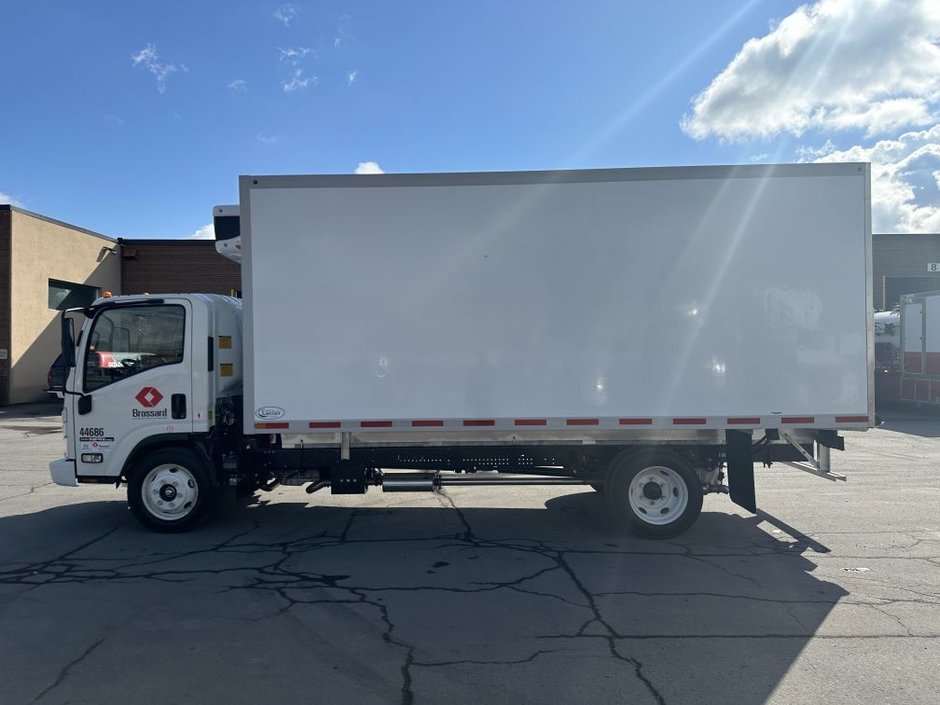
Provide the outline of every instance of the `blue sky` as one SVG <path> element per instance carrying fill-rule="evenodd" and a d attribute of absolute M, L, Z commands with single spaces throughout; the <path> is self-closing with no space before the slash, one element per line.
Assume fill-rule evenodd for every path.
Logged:
<path fill-rule="evenodd" d="M 180 2 L 139 3 L 0 0 L 0 63 L 5 67 L 0 88 L 0 200 L 112 236 L 182 238 L 206 234 L 212 205 L 237 202 L 237 176 L 248 173 L 353 173 L 362 163 L 387 172 L 472 171 L 835 160 L 873 161 L 875 231 L 940 231 L 940 8 L 925 0 L 827 0 L 804 4 L 782 0 L 662 0 L 653 4 L 615 0 L 410 1 Z"/>

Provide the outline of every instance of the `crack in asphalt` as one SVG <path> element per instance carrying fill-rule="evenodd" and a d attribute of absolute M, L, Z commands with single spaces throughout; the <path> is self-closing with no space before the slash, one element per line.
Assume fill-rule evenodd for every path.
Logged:
<path fill-rule="evenodd" d="M 54 484 L 54 482 L 50 481 L 45 483 L 30 486 L 28 491 L 0 498 L 0 502 L 3 502 L 34 494 L 37 490 Z"/>
<path fill-rule="evenodd" d="M 589 624 L 596 623 L 607 631 L 608 635 L 596 635 L 596 637 L 605 639 L 612 656 L 621 661 L 632 666 L 635 675 L 645 686 L 648 691 L 659 705 L 665 705 L 665 699 L 649 678 L 644 672 L 642 663 L 636 657 L 622 655 L 617 648 L 614 638 L 616 631 L 602 616 L 594 595 L 590 592 L 564 557 L 563 553 L 559 552 L 557 556 L 558 563 L 588 602 L 594 618 L 581 627 L 583 632 Z"/>
<path fill-rule="evenodd" d="M 402 679 L 401 692 L 401 705 L 412 705 L 414 698 L 412 687 L 413 680 L 411 670 L 414 660 L 415 646 L 394 637 L 395 626 L 390 617 L 387 605 L 368 600 L 365 595 L 361 595 L 364 602 L 378 608 L 382 620 L 386 628 L 382 635 L 383 641 L 406 650 L 405 657 L 400 669 Z M 354 589 L 352 594 L 359 594 Z"/>
<path fill-rule="evenodd" d="M 743 580 L 759 590 L 766 590 L 767 586 L 761 584 L 754 578 L 750 576 L 737 573 L 718 563 L 710 559 L 714 556 L 697 556 L 687 553 L 684 556 L 688 559 L 703 563 L 731 577 L 738 579 Z"/>
<path fill-rule="evenodd" d="M 472 529 L 464 513 L 447 492 L 445 488 L 438 492 L 434 493 L 435 497 L 443 507 L 453 509 L 464 528 L 464 533 L 455 537 L 465 542 L 475 544 L 476 542 Z"/>
<path fill-rule="evenodd" d="M 906 631 L 907 636 L 911 637 L 916 636 L 912 630 L 905 624 L 901 618 L 876 605 L 869 604 L 868 607 L 881 614 L 887 617 L 891 620 L 899 625 L 903 629 Z"/>
<path fill-rule="evenodd" d="M 35 576 L 40 575 L 45 571 L 56 574 L 56 569 L 61 565 L 58 572 L 67 573 L 71 566 L 66 559 L 75 554 L 98 543 L 112 535 L 120 529 L 125 522 L 121 522 L 102 534 L 54 558 L 34 564 L 27 564 L 21 569 L 16 569 L 12 571 L 0 571 L 0 584 L 22 584 L 29 585 L 26 593 L 52 581 L 39 579 L 27 580 Z M 20 574 L 24 577 L 19 579 L 9 577 Z"/>
<path fill-rule="evenodd" d="M 357 509 L 351 509 L 347 521 L 339 537 L 339 542 L 344 544 L 347 540 L 348 534 L 357 515 Z"/>
<path fill-rule="evenodd" d="M 568 649 L 541 649 L 524 658 L 504 660 L 488 660 L 466 659 L 459 659 L 444 661 L 415 661 L 411 664 L 418 667 L 426 667 L 430 668 L 455 666 L 460 665 L 478 665 L 482 666 L 495 665 L 519 665 L 533 662 L 539 657 L 544 655 L 571 651 Z"/>
<path fill-rule="evenodd" d="M 72 668 L 76 666 L 86 659 L 92 653 L 107 639 L 107 635 L 100 638 L 88 647 L 76 658 L 64 666 L 53 683 L 48 686 L 35 697 L 30 703 L 36 703 L 46 695 L 64 682 Z"/>

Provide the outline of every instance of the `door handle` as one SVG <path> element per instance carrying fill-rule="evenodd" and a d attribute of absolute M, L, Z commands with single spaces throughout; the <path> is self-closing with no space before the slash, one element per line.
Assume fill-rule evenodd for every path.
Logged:
<path fill-rule="evenodd" d="M 186 402 L 186 394 L 172 394 L 171 399 L 171 415 L 173 419 L 185 419 L 187 415 Z"/>

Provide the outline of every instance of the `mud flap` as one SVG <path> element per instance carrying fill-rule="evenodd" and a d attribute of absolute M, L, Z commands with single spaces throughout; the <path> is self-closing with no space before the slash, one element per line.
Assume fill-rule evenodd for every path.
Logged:
<path fill-rule="evenodd" d="M 729 494 L 732 502 L 753 513 L 757 512 L 754 476 L 754 467 L 751 434 L 747 432 L 732 430 L 726 430 L 726 455 L 728 471 Z"/>

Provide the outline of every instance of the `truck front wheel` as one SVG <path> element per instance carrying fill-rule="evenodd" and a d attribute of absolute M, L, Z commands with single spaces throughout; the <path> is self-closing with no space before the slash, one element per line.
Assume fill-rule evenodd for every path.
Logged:
<path fill-rule="evenodd" d="M 673 538 L 689 528 L 701 512 L 703 497 L 700 480 L 694 470 L 680 455 L 667 451 L 640 452 L 619 459 L 613 463 L 608 477 L 606 497 L 612 514 L 635 534 L 650 538 Z"/>
<path fill-rule="evenodd" d="M 184 448 L 166 448 L 153 451 L 138 461 L 128 479 L 128 504 L 136 519 L 147 528 L 160 532 L 179 532 L 187 530 L 199 521 L 210 507 L 214 498 L 214 491 L 204 462 L 195 452 Z"/>

